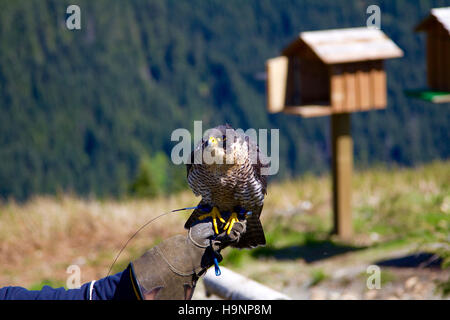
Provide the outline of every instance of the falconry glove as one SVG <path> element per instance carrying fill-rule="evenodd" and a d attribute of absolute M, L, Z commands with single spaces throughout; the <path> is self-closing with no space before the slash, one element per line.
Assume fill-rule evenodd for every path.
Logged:
<path fill-rule="evenodd" d="M 187 236 L 177 235 L 165 240 L 147 252 L 135 261 L 131 263 L 130 267 L 134 274 L 133 285 L 137 294 L 141 299 L 150 300 L 156 299 L 161 300 L 173 299 L 178 300 L 191 300 L 197 280 L 214 264 L 214 259 L 220 262 L 222 258 L 220 251 L 229 245 L 237 243 L 246 230 L 246 220 L 235 222 L 229 235 L 224 231 L 216 236 L 211 221 L 202 221 L 195 224 L 188 230 Z"/>

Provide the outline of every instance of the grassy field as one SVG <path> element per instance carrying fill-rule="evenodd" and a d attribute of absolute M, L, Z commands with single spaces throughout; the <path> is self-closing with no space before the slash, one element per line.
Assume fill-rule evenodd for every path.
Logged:
<path fill-rule="evenodd" d="M 450 211 L 450 162 L 436 162 L 412 169 L 396 168 L 389 169 L 377 168 L 355 173 L 353 181 L 353 208 L 355 235 L 351 241 L 343 242 L 330 235 L 331 225 L 330 177 L 306 175 L 294 180 L 270 184 L 262 216 L 263 224 L 266 232 L 267 246 L 252 250 L 225 249 L 223 264 L 256 280 L 301 298 L 300 292 L 308 291 L 311 299 L 315 288 L 335 278 L 335 273 L 359 264 L 363 266 L 392 255 L 396 252 L 438 251 L 444 259 L 448 259 L 449 249 Z M 7 201 L 0 204 L 0 285 L 19 285 L 36 290 L 46 284 L 54 286 L 65 286 L 68 275 L 65 269 L 74 263 L 80 267 L 82 283 L 105 276 L 116 254 L 131 235 L 148 220 L 172 209 L 195 205 L 198 201 L 189 190 L 168 198 L 115 200 L 81 199 L 69 194 L 52 197 L 38 196 L 23 204 Z M 190 212 L 181 212 L 163 216 L 144 229 L 129 244 L 113 268 L 113 272 L 120 271 L 131 260 L 162 239 L 183 232 L 183 224 Z M 400 277 L 387 269 L 382 278 L 383 283 L 387 284 Z M 352 285 L 346 282 L 361 278 L 361 271 L 356 271 L 348 280 L 340 280 L 343 287 Z M 444 283 L 449 273 L 444 270 L 433 277 Z"/>

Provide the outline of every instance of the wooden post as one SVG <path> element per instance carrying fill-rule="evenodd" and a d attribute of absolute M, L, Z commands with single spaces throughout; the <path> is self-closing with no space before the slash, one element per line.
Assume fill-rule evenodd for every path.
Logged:
<path fill-rule="evenodd" d="M 342 238 L 349 239 L 352 235 L 352 231 L 351 190 L 351 186 L 353 162 L 353 141 L 351 135 L 351 117 L 350 113 L 331 114 L 331 130 L 332 154 L 333 200 L 334 224 L 334 228 L 333 232 Z"/>

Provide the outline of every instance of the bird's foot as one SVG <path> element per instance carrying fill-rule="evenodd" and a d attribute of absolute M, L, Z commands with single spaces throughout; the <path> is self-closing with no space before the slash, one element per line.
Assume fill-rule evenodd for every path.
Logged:
<path fill-rule="evenodd" d="M 227 222 L 224 227 L 224 230 L 228 230 L 226 232 L 227 235 L 229 235 L 233 226 L 235 222 L 239 221 L 236 212 L 232 212 Z"/>
<path fill-rule="evenodd" d="M 232 213 L 231 214 L 227 222 L 224 227 L 224 231 L 225 229 L 228 236 L 231 232 L 232 228 L 234 224 L 235 223 L 239 221 L 239 217 L 238 216 L 242 217 L 244 219 L 249 215 L 251 215 L 251 212 L 244 209 L 240 207 L 236 207 Z"/>
<path fill-rule="evenodd" d="M 217 219 L 221 222 L 224 223 L 226 222 L 222 217 L 219 210 L 218 211 L 217 207 L 213 207 L 210 213 L 205 214 L 198 217 L 200 218 L 197 219 L 201 220 L 211 217 L 212 219 L 213 224 L 215 233 L 218 234 L 219 234 L 218 230 Z"/>

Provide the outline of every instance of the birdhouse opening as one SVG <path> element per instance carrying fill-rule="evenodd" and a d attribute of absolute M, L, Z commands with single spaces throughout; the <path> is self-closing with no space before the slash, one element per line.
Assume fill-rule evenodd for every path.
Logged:
<path fill-rule="evenodd" d="M 286 106 L 317 105 L 330 105 L 329 75 L 328 66 L 319 60 L 317 59 L 301 59 L 300 56 L 294 56 L 289 59 L 288 78 L 288 85 L 286 98 Z"/>
<path fill-rule="evenodd" d="M 331 114 L 330 103 L 330 89 L 329 68 L 326 64 L 319 60 L 314 58 L 309 59 L 299 55 L 293 55 L 288 57 L 282 56 L 268 60 L 266 65 L 267 79 L 267 110 L 272 113 L 281 112 L 299 114 L 306 117 L 315 116 L 327 115 Z"/>
<path fill-rule="evenodd" d="M 285 106 L 284 112 L 287 113 L 299 114 L 305 117 L 327 115 L 331 114 L 330 101 L 329 67 L 321 61 L 315 58 L 306 58 L 303 56 L 295 55 L 288 58 L 288 67 Z"/>

